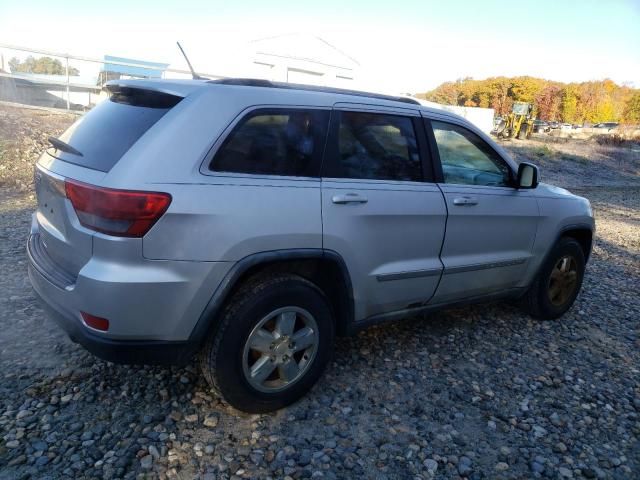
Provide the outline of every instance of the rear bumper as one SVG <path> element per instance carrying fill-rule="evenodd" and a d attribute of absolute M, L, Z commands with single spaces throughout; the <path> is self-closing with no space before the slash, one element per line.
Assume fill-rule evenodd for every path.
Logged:
<path fill-rule="evenodd" d="M 49 317 L 55 321 L 68 335 L 71 340 L 81 345 L 91 353 L 100 358 L 114 363 L 135 364 L 184 365 L 197 351 L 199 347 L 198 343 L 194 341 L 120 340 L 107 338 L 93 333 L 82 321 L 77 313 L 70 311 L 55 301 L 55 296 L 47 293 L 50 289 L 57 289 L 33 265 L 30 260 L 28 271 L 30 280 L 36 294 L 43 308 Z"/>
<path fill-rule="evenodd" d="M 192 262 L 147 260 L 141 256 L 141 242 L 111 241 L 115 246 L 109 249 L 104 247 L 105 241 L 94 241 L 93 255 L 77 274 L 65 271 L 49 256 L 45 243 L 39 241 L 39 225 L 34 218 L 27 248 L 29 278 L 36 293 L 47 312 L 67 333 L 69 337 L 100 358 L 117 363 L 140 364 L 185 364 L 199 347 L 202 339 L 192 335 L 195 326 L 209 300 L 230 266 L 227 262 Z M 84 323 L 81 311 L 110 320 L 107 332 L 92 329 Z"/>

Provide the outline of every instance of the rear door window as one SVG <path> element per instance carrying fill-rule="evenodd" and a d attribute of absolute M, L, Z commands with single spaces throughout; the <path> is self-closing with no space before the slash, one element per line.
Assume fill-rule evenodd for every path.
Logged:
<path fill-rule="evenodd" d="M 66 162 L 101 171 L 108 172 L 133 145 L 161 118 L 182 99 L 181 97 L 153 91 L 121 87 L 113 89 L 109 99 L 104 100 L 77 121 L 59 138 L 83 155 L 78 155 L 54 148 L 48 150 L 53 156 Z"/>
<path fill-rule="evenodd" d="M 334 133 L 329 143 L 324 177 L 359 179 L 411 181 L 419 181 L 423 180 L 420 152 L 413 118 L 397 115 L 365 112 L 335 111 L 332 129 Z"/>
<path fill-rule="evenodd" d="M 261 109 L 253 111 L 241 120 L 226 139 L 210 163 L 210 169 L 219 172 L 268 175 L 318 177 L 323 152 L 329 115 L 329 111 L 298 109 Z"/>

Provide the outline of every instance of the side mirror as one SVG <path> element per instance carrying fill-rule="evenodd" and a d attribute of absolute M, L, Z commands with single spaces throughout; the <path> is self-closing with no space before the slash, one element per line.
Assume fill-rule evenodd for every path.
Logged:
<path fill-rule="evenodd" d="M 519 164 L 517 176 L 517 188 L 522 189 L 532 189 L 537 187 L 539 182 L 539 171 L 537 166 L 533 164 L 527 162 L 523 162 Z"/>

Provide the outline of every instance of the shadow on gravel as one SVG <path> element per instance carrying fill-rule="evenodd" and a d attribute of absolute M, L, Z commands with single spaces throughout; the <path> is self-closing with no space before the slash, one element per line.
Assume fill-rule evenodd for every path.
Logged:
<path fill-rule="evenodd" d="M 607 264 L 607 269 L 619 275 L 619 289 L 622 283 L 630 281 L 638 281 L 637 275 L 638 267 L 640 263 L 640 251 L 634 251 L 621 245 L 613 243 L 602 238 L 597 237 L 595 243 L 594 249 L 599 257 L 599 261 Z M 640 225 L 635 225 L 640 229 Z"/>

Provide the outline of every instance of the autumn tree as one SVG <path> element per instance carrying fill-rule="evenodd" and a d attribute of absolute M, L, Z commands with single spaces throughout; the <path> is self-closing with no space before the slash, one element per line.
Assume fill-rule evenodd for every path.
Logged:
<path fill-rule="evenodd" d="M 547 84 L 536 96 L 534 102 L 537 107 L 538 117 L 543 120 L 548 121 L 556 120 L 560 117 L 561 94 L 562 88 L 556 84 Z"/>
<path fill-rule="evenodd" d="M 511 96 L 517 101 L 532 103 L 537 95 L 544 87 L 545 82 L 546 81 L 532 77 L 527 76 L 523 77 L 517 77 L 512 81 Z"/>
<path fill-rule="evenodd" d="M 442 104 L 447 105 L 457 105 L 457 98 L 458 94 L 457 90 L 452 82 L 445 82 L 436 89 L 432 91 L 424 93 L 420 93 L 416 94 L 416 97 Z"/>
<path fill-rule="evenodd" d="M 617 121 L 627 118 L 627 111 L 634 112 L 633 106 L 629 111 L 628 104 L 638 91 L 628 86 L 620 86 L 608 79 L 597 81 L 565 84 L 527 76 L 521 77 L 494 77 L 483 80 L 466 78 L 444 83 L 435 89 L 418 96 L 438 103 L 463 106 L 492 107 L 499 116 L 510 113 L 514 101 L 533 102 L 539 118 L 546 120 L 561 120 L 567 122 L 592 122 Z"/>
<path fill-rule="evenodd" d="M 626 122 L 633 123 L 640 123 L 640 92 L 636 92 L 626 103 L 624 111 L 623 117 Z"/>
<path fill-rule="evenodd" d="M 568 122 L 573 122 L 577 121 L 578 115 L 578 97 L 576 88 L 571 83 L 561 90 L 561 101 L 560 110 L 561 120 Z"/>
<path fill-rule="evenodd" d="M 510 79 L 503 77 L 499 77 L 490 79 L 489 80 L 489 87 L 491 94 L 491 107 L 500 115 L 506 115 L 511 109 L 513 104 L 513 100 L 509 95 L 511 89 L 512 83 Z"/>

